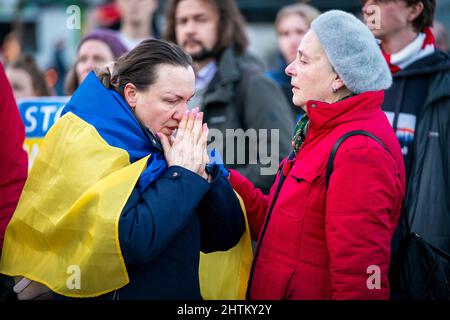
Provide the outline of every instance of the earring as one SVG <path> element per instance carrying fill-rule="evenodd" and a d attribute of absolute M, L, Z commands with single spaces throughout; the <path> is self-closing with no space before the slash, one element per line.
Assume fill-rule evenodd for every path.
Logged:
<path fill-rule="evenodd" d="M 337 90 L 333 85 L 332 88 L 333 93 L 336 93 L 337 91 Z"/>

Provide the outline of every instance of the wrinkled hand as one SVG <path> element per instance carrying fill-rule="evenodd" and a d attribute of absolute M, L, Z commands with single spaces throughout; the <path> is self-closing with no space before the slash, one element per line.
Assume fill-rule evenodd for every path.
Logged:
<path fill-rule="evenodd" d="M 200 175 L 208 180 L 208 176 L 205 171 L 205 167 L 209 160 L 207 152 L 207 145 L 208 129 L 206 124 L 202 125 L 203 117 L 203 113 L 196 108 L 191 112 L 187 111 L 183 116 L 177 131 L 176 137 L 170 137 L 170 139 L 166 136 L 164 134 L 158 133 L 164 152 L 168 166 L 180 166 Z"/>

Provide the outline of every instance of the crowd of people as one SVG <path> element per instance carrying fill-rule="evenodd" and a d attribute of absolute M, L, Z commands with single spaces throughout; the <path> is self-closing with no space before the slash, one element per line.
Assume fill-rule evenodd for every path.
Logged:
<path fill-rule="evenodd" d="M 235 0 L 170 0 L 166 3 L 163 29 L 154 16 L 158 1 L 114 1 L 114 7 L 122 18 L 117 30 L 102 28 L 86 32 L 76 48 L 76 62 L 65 74 L 65 96 L 70 97 L 59 118 L 47 133 L 29 172 L 24 149 L 25 129 L 15 100 L 57 95 L 49 73 L 41 71 L 31 55 L 22 55 L 0 67 L 0 111 L 3 130 L 0 169 L 0 299 L 188 299 L 223 298 L 261 300 L 297 299 L 328 300 L 448 299 L 441 293 L 448 276 L 442 268 L 416 269 L 429 282 L 410 285 L 404 271 L 406 252 L 412 252 L 411 235 L 418 235 L 425 246 L 439 252 L 440 263 L 450 263 L 450 60 L 446 51 L 445 28 L 434 20 L 436 0 L 363 0 L 360 18 L 337 9 L 322 13 L 309 4 L 295 3 L 280 9 L 273 24 L 278 36 L 279 55 L 275 69 L 266 70 L 263 63 L 249 51 L 244 19 Z M 263 172 L 274 160 L 278 165 L 272 175 Z M 431 261 L 426 261 L 407 266 L 418 268 Z M 218 143 L 216 132 L 226 138 Z"/>

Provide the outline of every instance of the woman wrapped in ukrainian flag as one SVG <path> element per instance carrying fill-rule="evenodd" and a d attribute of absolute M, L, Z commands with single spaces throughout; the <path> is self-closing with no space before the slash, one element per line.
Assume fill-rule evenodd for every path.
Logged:
<path fill-rule="evenodd" d="M 65 107 L 63 114 L 47 135 L 27 181 L 16 211 L 7 229 L 0 267 L 0 272 L 25 279 L 49 288 L 59 298 L 65 297 L 113 299 L 162 299 L 241 298 L 245 291 L 251 256 L 250 242 L 240 201 L 217 164 L 208 164 L 209 158 L 206 150 L 208 131 L 206 124 L 202 124 L 202 113 L 197 110 L 187 111 L 187 102 L 195 93 L 195 77 L 191 58 L 177 46 L 161 40 L 146 40 L 116 62 L 112 70 L 90 73 Z M 203 254 L 200 260 L 200 252 L 228 251 L 224 253 Z"/>

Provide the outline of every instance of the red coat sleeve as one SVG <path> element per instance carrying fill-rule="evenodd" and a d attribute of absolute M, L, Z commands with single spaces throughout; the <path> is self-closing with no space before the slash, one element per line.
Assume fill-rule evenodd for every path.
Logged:
<path fill-rule="evenodd" d="M 253 184 L 246 178 L 234 170 L 230 170 L 230 176 L 229 180 L 233 188 L 243 199 L 247 215 L 252 240 L 258 241 L 261 229 L 262 228 L 267 210 L 269 196 L 263 194 L 260 189 L 255 188 Z"/>
<path fill-rule="evenodd" d="M 352 149 L 340 152 L 336 156 L 327 194 L 326 219 L 326 238 L 330 261 L 330 267 L 331 295 L 332 299 L 362 299 L 366 300 L 383 299 L 389 299 L 389 289 L 388 274 L 390 259 L 390 245 L 395 226 L 391 224 L 391 218 L 399 213 L 402 195 L 400 179 L 392 157 L 381 148 L 370 148 Z"/>
<path fill-rule="evenodd" d="M 0 166 L 0 250 L 3 244 L 4 235 L 6 227 L 10 220 L 16 207 L 27 177 L 28 165 L 27 155 L 23 148 L 25 136 L 25 130 L 13 94 L 11 87 L 7 79 L 2 65 L 0 63 L 0 119 L 2 132 L 0 136 L 0 153 L 1 157 Z"/>

